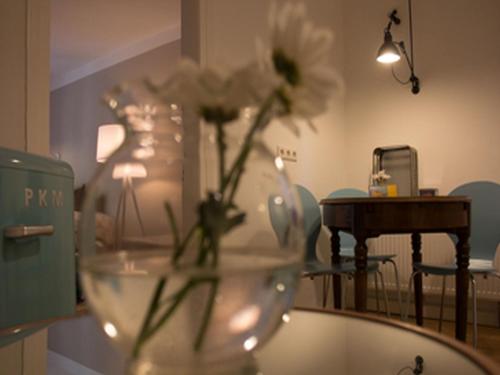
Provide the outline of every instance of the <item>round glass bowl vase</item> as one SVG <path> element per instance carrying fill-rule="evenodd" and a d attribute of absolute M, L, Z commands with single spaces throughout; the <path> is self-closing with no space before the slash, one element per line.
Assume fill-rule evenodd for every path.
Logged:
<path fill-rule="evenodd" d="M 231 215 L 238 216 L 237 223 L 221 235 L 220 240 L 205 256 L 206 261 L 199 261 L 207 239 L 202 234 L 218 220 L 217 214 L 200 224 L 200 216 L 209 199 L 219 200 L 220 165 L 215 130 L 211 125 L 200 125 L 196 134 L 198 146 L 187 150 L 181 113 L 175 107 L 147 103 L 128 108 L 127 139 L 98 171 L 88 187 L 79 227 L 80 274 L 86 300 L 108 337 L 130 360 L 129 372 L 136 374 L 185 374 L 248 373 L 248 354 L 271 337 L 281 323 L 283 316 L 291 307 L 303 260 L 304 244 L 301 209 L 296 193 L 283 168 L 283 163 L 257 140 L 246 160 L 245 167 L 234 193 Z M 226 170 L 230 169 L 240 153 L 251 116 L 228 125 L 225 156 Z M 198 174 L 202 193 L 189 200 L 185 197 L 194 187 L 183 184 L 188 174 Z M 186 167 L 198 163 L 199 171 Z M 196 211 L 185 215 L 194 206 Z"/>

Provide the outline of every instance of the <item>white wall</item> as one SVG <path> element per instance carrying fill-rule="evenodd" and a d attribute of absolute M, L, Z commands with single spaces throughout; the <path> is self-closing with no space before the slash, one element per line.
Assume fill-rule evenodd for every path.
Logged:
<path fill-rule="evenodd" d="M 421 92 L 417 95 L 411 94 L 409 86 L 402 86 L 393 79 L 389 67 L 375 61 L 375 55 L 383 39 L 383 29 L 387 23 L 387 14 L 394 6 L 398 9 L 402 22 L 400 26 L 393 26 L 395 40 L 404 40 L 409 47 L 407 2 L 402 0 L 343 0 L 344 12 L 346 102 L 346 180 L 349 186 L 366 189 L 371 168 L 371 156 L 374 148 L 381 146 L 408 144 L 416 148 L 418 153 L 420 187 L 436 187 L 443 196 L 460 184 L 475 180 L 488 180 L 500 182 L 500 148 L 497 143 L 500 138 L 500 52 L 498 48 L 500 32 L 500 2 L 493 0 L 443 0 L 439 1 L 423 0 L 413 1 L 415 71 L 421 82 Z M 439 264 L 453 262 L 455 253 L 451 243 L 445 235 L 426 235 L 424 239 L 424 261 Z M 399 237 L 374 241 L 374 252 L 396 252 L 404 285 L 408 279 L 410 263 L 404 260 L 411 251 L 409 241 Z M 498 280 L 479 279 L 478 290 L 480 298 L 497 299 L 500 288 Z M 442 284 L 439 277 L 424 278 L 424 288 L 433 288 L 436 293 Z M 395 70 L 405 80 L 409 75 L 402 61 Z M 500 252 L 497 251 L 496 266 L 500 267 Z M 484 312 L 493 315 L 494 311 L 489 306 Z"/>
<path fill-rule="evenodd" d="M 344 116 L 344 103 L 342 97 L 334 97 L 329 111 L 314 121 L 318 130 L 316 134 L 304 126 L 300 139 L 293 136 L 287 129 L 275 123 L 264 137 L 273 151 L 277 145 L 289 147 L 298 151 L 298 163 L 287 163 L 288 170 L 294 181 L 310 188 L 318 197 L 326 195 L 335 187 L 344 184 L 344 151 L 345 139 Z M 207 66 L 222 68 L 239 67 L 255 59 L 256 37 L 267 41 L 267 15 L 271 1 L 247 1 L 212 0 L 201 1 L 202 29 L 201 62 Z M 318 24 L 332 29 L 336 36 L 335 44 L 331 54 L 332 67 L 343 73 L 343 60 L 342 9 L 340 0 L 332 1 L 316 1 L 307 3 L 308 12 L 313 20 Z"/>
<path fill-rule="evenodd" d="M 500 51 L 498 47 L 500 3 L 494 0 L 440 0 L 421 0 L 413 2 L 415 57 L 416 73 L 421 81 L 421 93 L 414 96 L 408 86 L 402 86 L 393 79 L 389 68 L 376 62 L 375 55 L 382 41 L 388 12 L 397 6 L 402 21 L 402 25 L 393 27 L 395 40 L 403 39 L 409 47 L 407 0 L 318 0 L 305 2 L 314 22 L 332 29 L 337 36 L 332 55 L 332 65 L 344 76 L 346 87 L 345 97 L 335 98 L 331 111 L 315 121 L 318 134 L 305 130 L 298 140 L 283 129 L 273 128 L 266 137 L 272 150 L 278 145 L 298 150 L 298 163 L 287 163 L 288 170 L 294 182 L 306 185 L 319 199 L 335 189 L 347 186 L 367 189 L 373 149 L 379 146 L 409 144 L 418 150 L 420 187 L 436 187 L 445 195 L 454 187 L 467 181 L 482 179 L 500 181 L 497 165 L 500 160 L 500 148 L 495 145 L 499 138 L 500 98 Z M 241 65 L 254 57 L 254 39 L 265 35 L 269 1 L 192 0 L 199 4 L 199 50 L 201 63 L 209 66 L 228 67 Z M 404 79 L 408 74 L 402 61 L 395 69 Z M 452 260 L 451 246 L 439 261 Z M 323 237 L 319 247 L 328 254 L 328 242 Z"/>
<path fill-rule="evenodd" d="M 347 124 L 347 182 L 354 187 L 366 188 L 371 166 L 370 157 L 375 146 L 409 144 L 418 150 L 420 187 L 438 187 L 441 194 L 447 194 L 453 187 L 468 181 L 482 179 L 500 181 L 500 147 L 496 144 L 500 138 L 500 51 L 498 47 L 500 31 L 500 2 L 493 0 L 419 0 L 413 2 L 413 9 L 416 73 L 421 81 L 421 92 L 416 96 L 410 93 L 409 87 L 398 84 L 391 76 L 390 68 L 375 61 L 375 54 L 383 39 L 383 29 L 387 22 L 387 13 L 396 5 L 402 20 L 401 26 L 393 27 L 396 40 L 403 38 L 409 47 L 407 1 L 383 0 L 344 0 L 344 21 L 346 81 L 347 85 L 346 106 Z M 408 78 L 403 62 L 396 70 L 402 77 Z"/>
<path fill-rule="evenodd" d="M 337 99 L 329 112 L 317 121 L 318 135 L 305 130 L 299 139 L 295 139 L 285 130 L 274 129 L 268 140 L 272 146 L 278 144 L 297 148 L 299 159 L 297 163 L 287 163 L 288 170 L 296 182 L 306 184 L 317 196 L 323 196 L 332 190 L 345 185 L 366 188 L 371 167 L 372 150 L 379 145 L 409 144 L 417 149 L 419 158 L 420 186 L 438 187 L 443 195 L 462 182 L 479 179 L 500 180 L 496 165 L 500 158 L 500 148 L 495 144 L 500 134 L 500 108 L 497 104 L 500 98 L 500 49 L 496 48 L 500 31 L 500 2 L 492 0 L 443 0 L 438 2 L 430 0 L 415 1 L 413 6 L 416 73 L 421 80 L 421 93 L 417 95 L 410 94 L 409 87 L 398 84 L 392 77 L 389 68 L 375 61 L 375 54 L 382 41 L 388 13 L 394 7 L 398 8 L 403 24 L 393 27 L 395 40 L 404 39 L 409 46 L 407 29 L 408 25 L 407 2 L 402 0 L 341 0 L 307 2 L 309 14 L 316 23 L 331 28 L 337 36 L 332 55 L 333 66 L 345 75 L 346 93 L 344 99 Z M 247 2 L 224 0 L 213 0 L 208 2 L 201 1 L 201 14 L 206 15 L 202 23 L 202 62 L 210 66 L 238 66 L 254 57 L 254 39 L 265 35 L 269 1 Z M 407 76 L 403 62 L 395 70 L 403 77 Z"/>
<path fill-rule="evenodd" d="M 267 39 L 267 18 L 271 1 L 192 0 L 183 2 L 183 30 L 182 43 L 190 47 L 188 55 L 196 57 L 203 66 L 215 67 L 223 70 L 241 66 L 255 59 L 256 37 Z M 271 150 L 275 150 L 278 145 L 296 150 L 298 154 L 298 162 L 286 162 L 286 168 L 294 183 L 302 184 L 310 189 L 318 198 L 326 195 L 333 190 L 345 185 L 345 148 L 346 140 L 345 127 L 344 96 L 338 95 L 332 99 L 331 107 L 327 113 L 314 120 L 318 132 L 313 132 L 304 125 L 300 138 L 296 138 L 288 129 L 275 123 L 266 130 L 265 139 Z M 342 21 L 342 4 L 340 0 L 307 2 L 308 13 L 317 24 L 332 29 L 336 35 L 334 47 L 331 54 L 331 65 L 342 75 L 344 68 L 344 43 Z M 314 299 L 315 290 L 311 289 L 312 284 L 305 280 L 302 300 L 307 303 Z M 201 192 L 205 191 L 207 181 L 203 178 L 204 164 L 201 164 Z M 198 26 L 191 28 L 186 27 L 186 21 Z M 192 43 L 195 38 L 198 43 Z M 262 238 L 260 234 L 256 237 Z"/>

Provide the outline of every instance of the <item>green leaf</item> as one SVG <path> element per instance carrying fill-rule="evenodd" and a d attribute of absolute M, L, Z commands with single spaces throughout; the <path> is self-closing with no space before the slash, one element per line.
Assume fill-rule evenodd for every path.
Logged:
<path fill-rule="evenodd" d="M 246 217 L 246 213 L 240 213 L 230 218 L 227 218 L 225 224 L 225 229 L 224 233 L 228 233 L 231 229 L 244 223 Z"/>

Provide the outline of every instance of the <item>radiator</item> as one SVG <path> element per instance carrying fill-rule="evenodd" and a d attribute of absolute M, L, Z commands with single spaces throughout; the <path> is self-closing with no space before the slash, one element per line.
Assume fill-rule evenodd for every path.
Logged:
<path fill-rule="evenodd" d="M 411 256 L 412 252 L 410 235 L 386 235 L 368 241 L 368 248 L 369 254 L 397 254 L 395 261 L 398 267 L 402 290 L 407 290 L 411 269 L 412 260 Z M 448 236 L 444 234 L 424 234 L 422 237 L 422 247 L 423 261 L 427 263 L 440 264 L 447 264 L 455 261 L 455 252 L 453 244 Z M 477 290 L 479 298 L 495 300 L 500 300 L 500 279 L 491 276 L 486 279 L 476 275 Z M 431 275 L 423 278 L 423 285 L 425 293 L 440 293 L 442 285 L 442 277 Z M 388 288 L 395 289 L 395 279 L 392 265 L 388 264 L 381 267 Z M 447 277 L 447 283 L 446 294 L 455 294 L 455 281 L 454 277 Z M 494 263 L 497 270 L 500 270 L 500 251 L 497 251 L 497 256 Z"/>

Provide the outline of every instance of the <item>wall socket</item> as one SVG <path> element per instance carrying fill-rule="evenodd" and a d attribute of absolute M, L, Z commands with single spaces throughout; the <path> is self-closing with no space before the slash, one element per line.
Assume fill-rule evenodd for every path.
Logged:
<path fill-rule="evenodd" d="M 280 146 L 277 146 L 277 156 L 278 156 L 285 161 L 297 162 L 297 152 L 294 150 Z"/>

